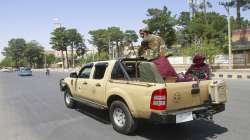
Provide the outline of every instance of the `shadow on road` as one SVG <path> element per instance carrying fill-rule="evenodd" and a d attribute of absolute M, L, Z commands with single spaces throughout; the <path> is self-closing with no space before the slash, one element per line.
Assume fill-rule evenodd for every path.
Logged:
<path fill-rule="evenodd" d="M 228 129 L 224 127 L 217 124 L 205 121 L 195 121 L 186 123 L 178 124 L 157 125 L 150 123 L 146 121 L 140 121 L 138 130 L 131 136 L 139 136 L 152 140 L 165 140 L 169 139 L 180 140 L 203 140 L 214 139 L 218 136 L 228 131 Z M 110 124 L 109 116 L 107 111 L 96 109 L 82 104 L 78 104 L 78 108 L 77 110 L 85 115 L 90 117 L 104 124 Z"/>
<path fill-rule="evenodd" d="M 210 122 L 202 121 L 195 121 L 191 122 L 180 124 L 157 125 L 155 125 L 147 123 L 141 124 L 139 129 L 138 130 L 135 135 L 141 136 L 148 139 L 153 140 L 164 140 L 168 139 L 181 140 L 202 140 L 213 139 L 222 134 L 228 131 L 227 128 L 221 126 Z"/>
<path fill-rule="evenodd" d="M 77 105 L 77 109 L 76 110 L 84 114 L 85 115 L 90 117 L 104 124 L 110 124 L 109 116 L 107 111 L 93 108 L 85 105 L 83 104 L 78 103 Z"/>

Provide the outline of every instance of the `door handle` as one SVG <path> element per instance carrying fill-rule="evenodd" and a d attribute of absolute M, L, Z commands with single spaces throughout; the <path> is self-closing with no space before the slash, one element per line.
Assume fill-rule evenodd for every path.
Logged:
<path fill-rule="evenodd" d="M 82 84 L 87 85 L 88 83 L 87 82 L 83 82 Z"/>
<path fill-rule="evenodd" d="M 101 84 L 99 83 L 96 84 L 97 87 L 101 87 Z"/>

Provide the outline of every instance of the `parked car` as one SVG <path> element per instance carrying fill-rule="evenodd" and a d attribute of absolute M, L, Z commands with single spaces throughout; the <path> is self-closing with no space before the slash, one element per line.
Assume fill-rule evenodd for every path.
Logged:
<path fill-rule="evenodd" d="M 31 68 L 26 67 L 23 67 L 19 68 L 19 70 L 17 72 L 18 75 L 21 76 L 32 76 L 32 73 Z"/>
<path fill-rule="evenodd" d="M 10 67 L 5 67 L 7 68 L 2 68 L 0 71 L 3 72 L 13 72 L 13 69 Z"/>
<path fill-rule="evenodd" d="M 160 75 L 153 63 L 140 59 L 118 59 L 120 60 L 103 61 L 90 63 L 83 66 L 79 73 L 71 73 L 69 77 L 60 80 L 60 87 L 63 92 L 64 90 L 64 100 L 66 107 L 74 109 L 77 101 L 96 108 L 108 110 L 111 123 L 114 129 L 120 133 L 127 134 L 131 133 L 137 129 L 138 119 L 149 120 L 155 123 L 181 123 L 201 119 L 212 120 L 214 114 L 220 113 L 225 110 L 225 104 L 227 101 L 228 90 L 225 81 L 206 80 L 202 81 L 180 82 L 166 83 Z"/>

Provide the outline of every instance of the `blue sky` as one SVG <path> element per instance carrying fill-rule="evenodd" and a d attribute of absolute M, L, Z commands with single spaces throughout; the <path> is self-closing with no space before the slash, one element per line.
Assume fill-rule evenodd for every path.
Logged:
<path fill-rule="evenodd" d="M 147 18 L 146 13 L 147 8 L 162 8 L 165 4 L 172 12 L 172 13 L 177 15 L 181 11 L 189 11 L 187 0 L 0 0 L 0 52 L 6 46 L 8 45 L 8 41 L 12 38 L 23 38 L 28 41 L 32 40 L 36 40 L 47 49 L 50 48 L 49 41 L 51 31 L 53 30 L 54 24 L 53 18 L 58 18 L 60 23 L 64 26 L 70 28 L 77 28 L 88 40 L 89 38 L 88 31 L 91 30 L 113 26 L 121 27 L 122 30 L 131 29 L 138 31 L 140 28 L 144 27 L 142 20 Z M 209 10 L 225 14 L 225 11 L 223 7 L 218 5 L 219 0 L 210 0 L 213 4 L 213 8 Z M 250 19 L 249 11 L 241 13 L 243 17 Z M 232 9 L 231 13 L 235 14 L 235 9 Z"/>

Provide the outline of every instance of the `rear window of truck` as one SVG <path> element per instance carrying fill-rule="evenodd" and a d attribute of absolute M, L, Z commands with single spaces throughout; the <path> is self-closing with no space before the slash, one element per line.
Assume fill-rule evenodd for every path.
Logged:
<path fill-rule="evenodd" d="M 108 65 L 108 63 L 97 63 L 95 66 L 95 68 L 94 77 L 92 78 L 97 79 L 103 79 L 106 69 Z"/>
<path fill-rule="evenodd" d="M 122 62 L 121 64 L 117 63 L 114 68 L 112 72 L 111 78 L 113 79 L 120 80 L 127 80 L 144 82 L 159 83 L 164 83 L 164 82 L 158 71 L 157 71 L 155 67 L 152 63 L 148 62 Z"/>

